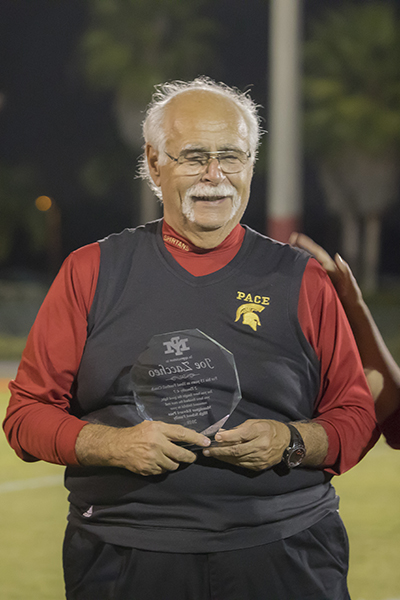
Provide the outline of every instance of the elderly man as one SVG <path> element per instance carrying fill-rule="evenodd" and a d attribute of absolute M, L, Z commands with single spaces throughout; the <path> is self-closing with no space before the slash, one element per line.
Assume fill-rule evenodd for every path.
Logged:
<path fill-rule="evenodd" d="M 367 450 L 375 428 L 374 407 L 351 332 L 330 281 L 318 263 L 300 251 L 273 241 L 239 224 L 248 202 L 260 131 L 256 108 L 248 96 L 203 77 L 188 83 L 177 82 L 159 87 L 144 122 L 145 154 L 141 169 L 163 202 L 164 219 L 110 237 L 71 253 L 55 280 L 32 328 L 16 379 L 11 384 L 12 396 L 4 426 L 11 445 L 23 460 L 45 460 L 67 466 L 66 480 L 71 508 L 64 546 L 64 570 L 68 600 L 263 600 L 342 600 L 349 597 L 346 584 L 348 553 L 346 533 L 337 512 L 338 500 L 329 479 L 356 464 Z M 200 413 L 187 407 L 211 405 L 228 389 L 229 419 L 217 419 L 217 429 L 192 427 L 182 416 L 191 409 L 194 423 Z M 203 379 L 186 379 L 185 370 L 203 369 Z M 185 393 L 173 395 L 167 388 L 182 385 Z M 192 358 L 201 346 L 204 360 Z M 167 379 L 166 373 L 177 373 L 176 379 Z M 226 362 L 216 366 L 222 352 Z"/>

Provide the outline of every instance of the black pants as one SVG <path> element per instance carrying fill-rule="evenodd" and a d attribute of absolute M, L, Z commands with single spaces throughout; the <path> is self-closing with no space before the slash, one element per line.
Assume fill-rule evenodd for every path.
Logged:
<path fill-rule="evenodd" d="M 252 548 L 209 554 L 185 554 L 153 552 L 106 544 L 91 534 L 68 525 L 64 545 L 64 566 L 67 600 L 349 600 L 346 581 L 348 564 L 348 538 L 338 513 L 333 513 L 308 529 L 287 539 Z"/>

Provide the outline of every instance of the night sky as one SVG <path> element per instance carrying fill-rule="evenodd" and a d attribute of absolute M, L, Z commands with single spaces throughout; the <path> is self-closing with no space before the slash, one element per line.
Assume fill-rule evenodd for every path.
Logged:
<path fill-rule="evenodd" d="M 0 0 L 0 93 L 5 94 L 0 116 L 0 165 L 30 164 L 37 171 L 39 179 L 34 193 L 47 195 L 55 199 L 62 213 L 62 258 L 75 248 L 137 223 L 138 213 L 134 200 L 135 185 L 134 178 L 136 154 L 120 140 L 113 112 L 112 94 L 95 92 L 86 85 L 77 63 L 76 46 L 89 21 L 86 0 Z M 266 109 L 268 89 L 267 75 L 268 61 L 268 18 L 269 2 L 265 0 L 215 0 L 211 9 L 219 27 L 216 45 L 217 61 L 207 75 L 243 89 L 250 87 L 253 98 L 264 107 L 265 128 L 268 128 Z M 334 222 L 327 216 L 313 165 L 304 163 L 305 230 L 333 251 L 337 249 Z M 132 164 L 132 177 L 118 176 L 118 171 L 107 193 L 98 195 L 89 192 L 82 183 L 81 168 L 98 151 L 124 164 Z M 400 236 L 400 209 L 398 204 L 385 216 L 382 267 L 382 272 L 389 274 L 399 274 Z M 265 221 L 265 179 L 261 162 L 253 187 L 253 196 L 244 221 L 260 231 Z M 327 0 L 307 0 L 303 3 L 305 30 L 310 16 L 332 4 Z M 30 262 L 25 250 L 18 240 L 6 266 Z M 40 269 L 39 258 L 31 264 L 32 269 Z M 265 160 L 262 152 L 260 161 Z"/>

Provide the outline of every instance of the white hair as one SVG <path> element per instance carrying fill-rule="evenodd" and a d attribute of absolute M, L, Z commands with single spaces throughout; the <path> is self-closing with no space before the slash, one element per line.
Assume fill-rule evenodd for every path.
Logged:
<path fill-rule="evenodd" d="M 220 95 L 233 101 L 241 112 L 249 130 L 249 143 L 252 163 L 255 162 L 262 132 L 258 110 L 259 106 L 251 99 L 247 92 L 242 92 L 223 83 L 218 83 L 205 76 L 201 76 L 189 82 L 179 81 L 168 82 L 156 86 L 156 91 L 153 95 L 152 100 L 147 109 L 146 116 L 142 126 L 143 136 L 145 144 L 150 143 L 159 154 L 165 150 L 166 144 L 166 136 L 164 128 L 164 116 L 165 108 L 171 99 L 184 92 L 194 90 L 209 91 Z M 162 199 L 161 190 L 152 180 L 148 166 L 146 155 L 144 151 L 139 161 L 138 176 L 147 181 L 151 188 L 158 198 Z M 166 159 L 160 158 L 160 165 Z"/>

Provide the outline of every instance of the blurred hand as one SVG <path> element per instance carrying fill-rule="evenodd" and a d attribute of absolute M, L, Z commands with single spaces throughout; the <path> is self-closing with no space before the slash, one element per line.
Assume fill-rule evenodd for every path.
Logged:
<path fill-rule="evenodd" d="M 353 330 L 356 336 L 356 340 L 363 360 L 363 364 L 365 364 L 365 349 L 362 344 L 357 325 L 359 317 L 359 313 L 351 310 L 358 307 L 363 303 L 361 291 L 353 274 L 348 264 L 336 253 L 334 261 L 325 250 L 306 235 L 294 232 L 290 235 L 289 244 L 299 247 L 307 251 L 314 256 L 326 271 L 330 278 L 336 290 L 348 317 Z M 384 379 L 382 374 L 378 370 L 371 368 L 364 368 L 364 370 L 371 393 L 375 401 L 380 397 L 384 384 Z M 368 345 L 372 348 L 371 344 Z"/>
<path fill-rule="evenodd" d="M 335 254 L 334 259 L 320 246 L 310 238 L 304 234 L 293 232 L 290 237 L 289 242 L 292 246 L 296 246 L 305 250 L 312 254 L 325 270 L 329 276 L 334 286 L 341 301 L 345 308 L 359 304 L 362 299 L 362 293 L 352 272 L 348 264 L 343 260 L 339 254 Z"/>
<path fill-rule="evenodd" d="M 384 379 L 382 374 L 378 370 L 368 368 L 364 368 L 364 371 L 374 402 L 376 402 L 380 395 L 383 389 L 384 385 Z"/>

